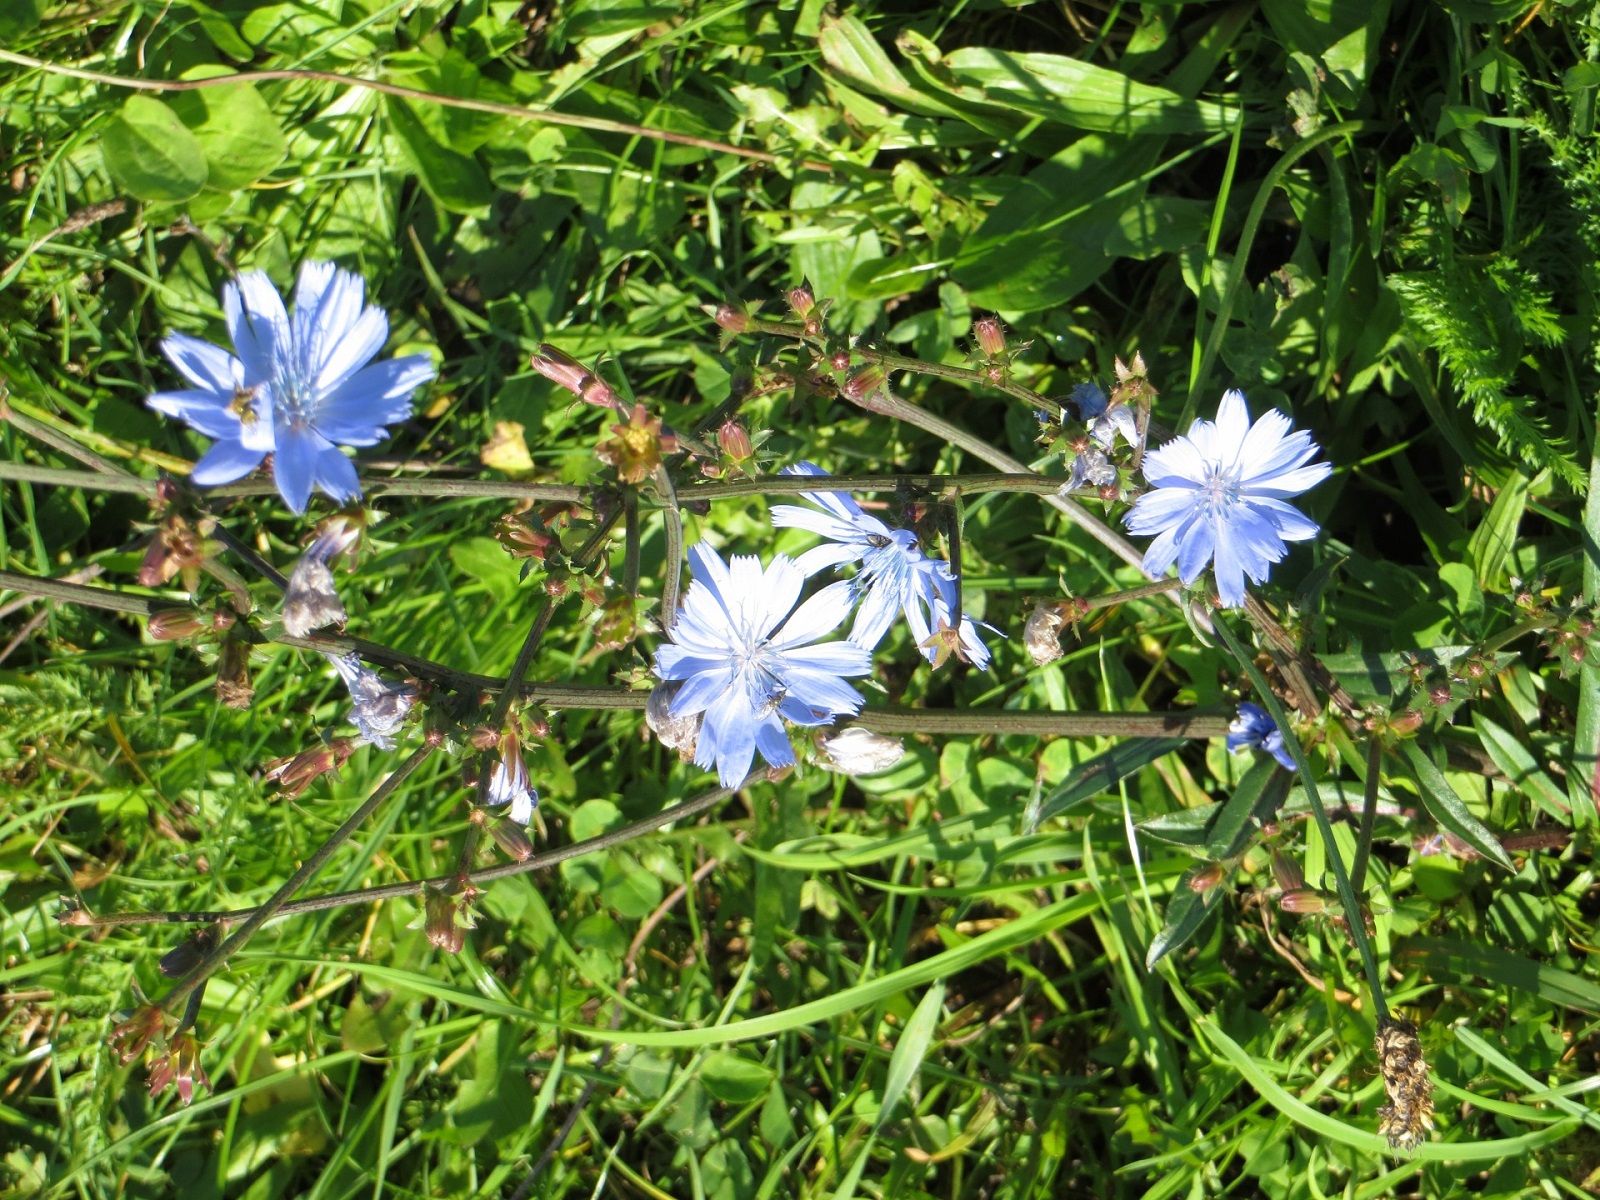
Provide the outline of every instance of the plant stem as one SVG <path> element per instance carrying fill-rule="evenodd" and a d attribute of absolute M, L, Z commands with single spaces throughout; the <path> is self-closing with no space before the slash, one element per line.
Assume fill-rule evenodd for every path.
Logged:
<path fill-rule="evenodd" d="M 464 879 L 473 884 L 487 884 L 503 878 L 549 869 L 563 862 L 613 848 L 669 824 L 701 814 L 727 799 L 738 789 L 719 787 L 685 802 L 603 834 L 516 862 L 505 863 L 468 873 Z M 252 930 L 267 921 L 347 906 L 425 894 L 427 888 L 451 889 L 460 883 L 462 876 L 455 874 L 324 895 L 279 904 L 253 925 Z M 102 917 L 80 912 L 67 920 L 67 924 L 100 927 L 181 923 L 228 923 L 255 918 L 273 903 L 270 899 L 266 905 L 236 910 L 110 914 Z M 740 783 L 739 788 L 750 786 L 766 776 L 765 770 L 757 770 Z"/>
<path fill-rule="evenodd" d="M 1314 817 L 1323 840 L 1328 863 L 1332 871 L 1345 918 L 1344 925 L 1357 950 L 1372 994 L 1375 1017 L 1381 1022 L 1389 1013 L 1375 954 L 1365 928 L 1365 912 L 1345 868 L 1327 811 L 1322 801 L 1310 763 L 1297 738 L 1286 736 L 1282 742 L 1294 759 Z M 1219 616 L 1213 619 L 1213 627 L 1252 680 L 1261 700 L 1281 730 L 1290 728 L 1287 714 L 1265 678 L 1226 621 Z M 1363 807 L 1370 811 L 1373 806 L 1368 804 Z"/>
<path fill-rule="evenodd" d="M 1358 895 L 1362 891 L 1374 833 L 1377 807 L 1377 797 L 1382 756 L 1382 746 L 1379 738 L 1375 735 L 1369 738 L 1363 796 L 1363 803 L 1358 832 L 1356 855 L 1351 868 L 1351 887 Z"/>
<path fill-rule="evenodd" d="M 173 986 L 159 1004 L 170 1013 L 191 993 L 213 974 L 234 954 L 244 946 L 257 930 L 285 906 L 296 891 L 318 872 L 331 855 L 433 752 L 434 747 L 424 744 L 413 751 L 277 890 L 265 903 L 253 909 L 240 926 L 223 942 L 204 957 L 190 973 Z"/>

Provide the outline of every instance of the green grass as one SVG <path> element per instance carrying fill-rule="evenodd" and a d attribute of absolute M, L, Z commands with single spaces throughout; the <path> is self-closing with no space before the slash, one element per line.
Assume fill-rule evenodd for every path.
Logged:
<path fill-rule="evenodd" d="M 853 782 L 810 765 L 660 829 L 485 887 L 460 955 L 429 946 L 418 894 L 272 922 L 205 989 L 196 1029 L 212 1086 L 185 1108 L 105 1045 L 189 928 L 59 925 L 64 898 L 100 914 L 260 905 L 422 740 L 415 725 L 395 753 L 368 748 L 291 800 L 262 778 L 264 765 L 346 729 L 346 693 L 316 655 L 268 640 L 251 648 L 252 706 L 218 703 L 215 641 L 156 642 L 134 615 L 0 596 L 0 1195 L 895 1197 L 1583 1197 L 1600 1177 L 1595 767 L 1600 755 L 1600 676 L 1571 606 L 1600 601 L 1595 445 L 1600 164 L 1593 135 L 1600 19 L 1582 4 L 942 5 L 331 0 L 59 6 L 24 0 L 0 19 L 0 379 L 20 422 L 0 424 L 1 570 L 185 602 L 135 580 L 155 518 L 143 495 L 14 479 L 17 466 L 86 469 L 62 438 L 145 480 L 184 472 L 205 444 L 142 405 L 175 379 L 157 344 L 173 328 L 220 339 L 219 291 L 232 269 L 265 269 L 283 286 L 308 258 L 358 269 L 392 317 L 392 349 L 433 353 L 441 373 L 409 424 L 362 459 L 374 481 L 422 461 L 430 479 L 505 478 L 478 457 L 501 421 L 524 426 L 536 482 L 589 488 L 557 533 L 570 553 L 593 533 L 616 477 L 594 454 L 612 420 L 527 368 L 543 341 L 578 357 L 685 437 L 706 441 L 732 412 L 756 435 L 763 471 L 807 457 L 838 473 L 985 473 L 996 453 L 1062 477 L 1025 400 L 958 378 L 896 373 L 893 390 L 926 415 L 898 422 L 846 402 L 789 337 L 722 337 L 707 308 L 741 300 L 782 321 L 784 290 L 806 280 L 829 307 L 830 338 L 966 368 L 975 316 L 998 311 L 1018 352 L 1009 381 L 1054 398 L 1142 353 L 1161 431 L 1210 414 L 1228 385 L 1312 428 L 1337 472 L 1304 502 L 1326 535 L 1292 552 L 1260 595 L 1294 642 L 1376 719 L 1306 723 L 1307 778 L 1258 768 L 1211 742 L 920 732 L 893 772 Z M 1049 666 L 1034 666 L 1020 637 L 1034 598 L 1110 594 L 1143 578 L 1034 494 L 964 495 L 958 516 L 924 495 L 928 531 L 959 528 L 965 607 L 1003 630 L 991 672 L 922 663 L 902 629 L 878 651 L 875 702 L 964 715 L 1228 710 L 1262 678 L 1293 708 L 1296 672 L 1257 623 L 1229 614 L 1251 670 L 1165 596 L 1095 610 Z M 553 574 L 510 559 L 493 537 L 507 500 L 380 494 L 358 570 L 338 574 L 352 636 L 486 677 L 508 674 Z M 714 781 L 647 736 L 639 711 L 564 705 L 527 755 L 542 797 L 539 851 L 558 850 L 704 795 Z M 468 835 L 475 696 L 438 691 L 429 715 L 450 736 L 319 871 L 311 894 L 450 875 Z M 1437 1131 L 1410 1155 L 1380 1138 L 1374 1002 L 1329 867 L 1355 861 L 1364 795 L 1378 803 L 1361 895 L 1387 1005 L 1416 1024 L 1437 1090 Z M 604 650 L 579 578 L 558 604 L 528 677 L 549 686 L 643 687 L 656 635 Z M 685 538 L 764 555 L 806 547 L 747 495 L 684 508 Z M 286 572 L 314 525 L 268 495 L 208 502 L 232 537 Z M 653 604 L 671 571 L 659 493 L 640 491 L 638 594 Z M 333 72 L 162 94 L 67 71 L 163 82 L 227 70 Z M 631 590 L 622 523 L 588 579 L 606 600 Z M 1299 869 L 1323 911 L 1285 912 L 1273 860 Z M 278 592 L 227 551 L 268 630 Z M 680 493 L 702 474 L 671 458 Z M 1415 708 L 1421 729 L 1382 729 Z"/>

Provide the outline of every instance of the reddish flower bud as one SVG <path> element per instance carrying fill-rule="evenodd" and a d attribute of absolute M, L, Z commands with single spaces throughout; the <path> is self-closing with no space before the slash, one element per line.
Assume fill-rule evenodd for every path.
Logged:
<path fill-rule="evenodd" d="M 1329 906 L 1326 898 L 1318 892 L 1311 889 L 1302 888 L 1284 892 L 1278 899 L 1278 905 L 1283 911 L 1303 915 L 1314 915 L 1326 912 Z"/>
<path fill-rule="evenodd" d="M 1453 698 L 1452 688 L 1448 682 L 1433 684 L 1428 693 L 1430 702 L 1436 706 L 1442 707 L 1450 703 Z"/>
<path fill-rule="evenodd" d="M 748 313 L 741 307 L 730 304 L 721 304 L 715 311 L 713 318 L 717 325 L 730 333 L 741 334 L 749 331 L 751 323 Z"/>
<path fill-rule="evenodd" d="M 1402 736 L 1408 736 L 1415 733 L 1423 722 L 1423 715 L 1419 710 L 1411 709 L 1392 716 L 1389 723 L 1390 730 Z"/>
<path fill-rule="evenodd" d="M 972 327 L 980 352 L 987 358 L 992 360 L 1002 358 L 1006 351 L 1006 341 L 1003 324 L 994 316 L 986 316 L 975 321 Z"/>
<path fill-rule="evenodd" d="M 525 862 L 534 854 L 534 847 L 523 825 L 509 818 L 503 818 L 486 824 L 489 834 L 506 855 L 517 862 Z"/>
<path fill-rule="evenodd" d="M 538 351 L 530 358 L 530 364 L 537 372 L 586 401 L 599 407 L 611 407 L 617 400 L 614 391 L 591 371 L 569 355 L 550 344 L 541 344 Z"/>
<path fill-rule="evenodd" d="M 786 297 L 789 306 L 796 315 L 803 320 L 808 319 L 816 306 L 815 298 L 810 288 L 804 284 L 788 290 Z"/>
<path fill-rule="evenodd" d="M 841 372 L 849 370 L 851 363 L 851 356 L 847 350 L 836 350 L 829 357 L 829 364 L 833 370 Z"/>
<path fill-rule="evenodd" d="M 753 448 L 749 434 L 742 424 L 730 417 L 718 430 L 718 444 L 723 453 L 737 465 L 749 461 L 753 454 Z"/>
<path fill-rule="evenodd" d="M 1212 889 L 1222 882 L 1226 875 L 1226 869 L 1222 863 L 1213 862 L 1194 870 L 1187 876 L 1186 883 L 1191 892 L 1203 893 Z"/>
<path fill-rule="evenodd" d="M 169 1087 L 175 1088 L 183 1105 L 191 1103 L 196 1083 L 209 1090 L 211 1086 L 209 1079 L 199 1063 L 199 1045 L 191 1033 L 183 1033 L 169 1039 L 167 1050 L 152 1063 L 149 1070 L 149 1095 L 154 1098 Z"/>
<path fill-rule="evenodd" d="M 850 377 L 844 384 L 843 391 L 846 397 L 853 402 L 860 403 L 880 391 L 886 385 L 886 377 L 882 368 L 876 365 L 868 365 Z"/>
<path fill-rule="evenodd" d="M 265 764 L 264 777 L 277 783 L 287 797 L 293 798 L 303 793 L 310 784 L 322 775 L 336 770 L 345 763 L 354 751 L 357 742 L 348 738 L 335 738 L 324 744 L 314 746 L 295 755 L 277 759 Z"/>
<path fill-rule="evenodd" d="M 152 638 L 159 641 L 185 640 L 210 630 L 211 622 L 199 609 L 160 609 L 149 616 L 148 629 Z M 224 615 L 219 611 L 218 617 Z"/>

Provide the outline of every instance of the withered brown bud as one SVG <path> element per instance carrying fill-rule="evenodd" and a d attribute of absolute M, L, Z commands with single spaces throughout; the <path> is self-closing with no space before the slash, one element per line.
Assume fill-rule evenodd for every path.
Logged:
<path fill-rule="evenodd" d="M 430 944 L 448 953 L 460 953 L 464 946 L 466 926 L 458 921 L 459 906 L 456 897 L 430 889 L 425 900 L 425 917 L 424 924 L 425 936 Z"/>
<path fill-rule="evenodd" d="M 989 359 L 1001 359 L 1006 353 L 1006 341 L 1004 327 L 995 316 L 987 316 L 979 319 L 972 324 L 973 333 L 982 354 Z"/>
<path fill-rule="evenodd" d="M 247 709 L 253 700 L 253 686 L 250 680 L 248 662 L 250 645 L 241 637 L 231 634 L 222 641 L 217 666 L 216 689 L 218 697 L 225 706 L 236 709 Z"/>
<path fill-rule="evenodd" d="M 125 1066 L 138 1058 L 155 1038 L 165 1033 L 166 1015 L 158 1005 L 146 1004 L 136 1009 L 127 1019 L 114 1027 L 109 1038 L 109 1044 L 120 1062 Z"/>
<path fill-rule="evenodd" d="M 1285 890 L 1278 898 L 1278 906 L 1287 912 L 1303 915 L 1316 915 L 1328 910 L 1327 898 L 1315 890 L 1304 888 Z"/>
<path fill-rule="evenodd" d="M 176 979 L 186 975 L 217 945 L 218 935 L 216 927 L 207 927 L 199 930 L 162 956 L 158 963 L 158 968 L 165 977 Z"/>

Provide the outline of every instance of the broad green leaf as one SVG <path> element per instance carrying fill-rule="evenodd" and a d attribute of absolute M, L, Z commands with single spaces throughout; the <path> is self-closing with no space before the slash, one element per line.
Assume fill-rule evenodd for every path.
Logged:
<path fill-rule="evenodd" d="M 272 112 L 255 88 L 247 84 L 237 84 L 181 93 L 171 99 L 172 110 L 193 133 L 203 149 L 208 170 L 206 187 L 224 191 L 239 189 L 262 179 L 283 162 L 287 154 L 287 142 Z M 199 79 L 230 73 L 230 67 L 202 66 L 185 71 L 183 79 Z"/>
<path fill-rule="evenodd" d="M 101 141 L 106 168 L 118 186 L 137 199 L 147 201 L 184 201 L 196 195 L 207 183 L 208 169 L 202 144 L 167 103 L 141 94 L 129 97 L 118 114 L 106 124 Z"/>
<path fill-rule="evenodd" d="M 1424 808 L 1442 828 L 1460 838 L 1478 852 L 1508 870 L 1514 870 L 1513 864 L 1497 837 L 1472 814 L 1421 745 L 1415 741 L 1408 741 L 1401 744 L 1400 754 L 1410 769 L 1409 773 L 1418 786 Z"/>
<path fill-rule="evenodd" d="M 881 1096 L 878 1119 L 879 1125 L 890 1116 L 911 1083 L 916 1078 L 943 1015 L 943 1003 L 946 987 L 944 980 L 938 980 L 929 987 L 901 1032 L 890 1058 L 887 1075 Z"/>
<path fill-rule="evenodd" d="M 1153 737 L 1126 740 L 1079 766 L 1059 785 L 1041 800 L 1035 817 L 1026 832 L 1099 794 L 1168 753 L 1187 744 L 1185 739 Z"/>
<path fill-rule="evenodd" d="M 751 1103 L 765 1094 L 773 1081 L 773 1073 L 770 1068 L 733 1050 L 717 1050 L 708 1054 L 700 1066 L 699 1077 L 707 1092 L 714 1098 L 728 1104 L 743 1105 Z"/>
<path fill-rule="evenodd" d="M 1205 867 L 1196 867 L 1187 874 L 1174 891 L 1164 914 L 1164 924 L 1148 948 L 1145 963 L 1147 969 L 1152 969 L 1165 957 L 1185 945 L 1204 925 L 1207 920 L 1217 909 L 1219 899 L 1226 889 L 1218 885 L 1198 891 L 1188 885 Z"/>
<path fill-rule="evenodd" d="M 660 876 L 646 869 L 630 854 L 624 851 L 613 851 L 606 856 L 606 864 L 602 873 L 601 895 L 605 903 L 626 919 L 639 920 L 647 916 L 660 905 L 664 892 L 664 886 Z"/>
<path fill-rule="evenodd" d="M 1570 814 L 1565 795 L 1519 739 L 1476 710 L 1473 715 L 1473 723 L 1483 747 L 1510 782 L 1557 820 L 1565 822 Z"/>
<path fill-rule="evenodd" d="M 1469 539 L 1468 550 L 1478 587 L 1485 590 L 1502 590 L 1506 582 L 1506 563 L 1515 545 L 1519 526 L 1526 509 L 1531 483 L 1522 473 L 1513 471 L 1506 483 L 1500 490 L 1489 510 Z"/>
<path fill-rule="evenodd" d="M 494 189 L 482 167 L 475 159 L 435 140 L 406 101 L 389 98 L 384 105 L 393 129 L 424 188 L 443 209 L 459 213 L 474 213 L 485 207 L 493 196 Z"/>
<path fill-rule="evenodd" d="M 1600 1015 L 1600 985 L 1575 973 L 1547 965 L 1508 950 L 1474 941 L 1450 938 L 1412 938 L 1404 942 L 1398 953 L 1406 959 L 1420 959 L 1428 974 L 1446 981 L 1464 981 L 1475 978 L 1535 995 L 1551 1005 Z"/>
<path fill-rule="evenodd" d="M 1239 119 L 1237 110 L 1221 104 L 1187 99 L 1172 90 L 1135 80 L 1117 71 L 1083 60 L 1053 54 L 1013 52 L 974 47 L 954 51 L 943 60 L 956 83 L 975 89 L 984 99 L 1046 121 L 1088 131 L 1127 136 L 1225 131 Z"/>

